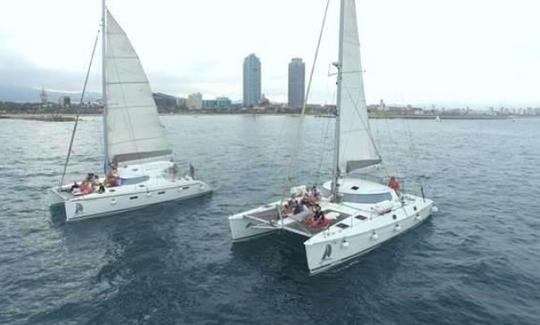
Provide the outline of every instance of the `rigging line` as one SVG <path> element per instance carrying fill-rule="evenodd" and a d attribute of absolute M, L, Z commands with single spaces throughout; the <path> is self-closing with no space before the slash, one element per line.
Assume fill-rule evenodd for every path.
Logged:
<path fill-rule="evenodd" d="M 321 175 L 322 166 L 325 160 L 326 155 L 326 151 L 328 143 L 327 141 L 328 135 L 330 129 L 330 125 L 331 119 L 326 119 L 328 120 L 324 131 L 321 135 L 322 135 L 321 144 L 322 142 L 322 147 L 319 164 L 317 171 L 315 183 L 314 184 L 318 186 L 319 182 Z"/>
<path fill-rule="evenodd" d="M 311 89 L 314 73 L 316 66 L 320 48 L 321 43 L 326 23 L 330 0 L 327 1 L 319 34 L 313 63 L 311 70 L 305 97 L 301 112 L 301 119 L 298 126 L 297 131 L 296 141 L 294 141 L 294 145 L 291 149 L 291 157 L 288 170 L 287 178 L 290 187 L 292 184 L 292 177 L 293 169 L 296 165 L 298 149 L 300 145 L 301 141 L 302 129 L 305 112 Z"/>
<path fill-rule="evenodd" d="M 75 135 L 78 125 L 80 114 L 80 110 L 77 109 L 76 117 L 69 144 L 67 156 L 65 161 L 61 178 L 59 186 L 62 187 L 63 183 L 69 162 L 71 154 L 74 141 Z M 99 37 L 100 31 L 98 30 L 94 43 L 87 71 L 84 82 L 79 105 L 83 105 L 83 102 L 86 90 L 93 61 Z"/>

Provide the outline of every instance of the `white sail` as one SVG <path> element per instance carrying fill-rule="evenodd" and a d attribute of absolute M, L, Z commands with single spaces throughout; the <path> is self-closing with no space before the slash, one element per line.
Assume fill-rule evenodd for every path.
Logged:
<path fill-rule="evenodd" d="M 360 47 L 356 13 L 355 0 L 344 0 L 342 1 L 340 50 L 341 56 L 341 69 L 342 73 L 339 114 L 340 127 L 339 142 L 339 167 L 342 172 L 348 173 L 358 169 L 373 165 L 382 162 L 378 154 L 372 139 L 368 117 L 367 107 L 365 98 L 360 53 Z"/>
<path fill-rule="evenodd" d="M 106 45 L 104 63 L 104 75 L 106 106 L 104 115 L 106 152 L 109 162 L 117 163 L 136 160 L 162 158 L 172 154 L 163 129 L 160 123 L 157 109 L 148 80 L 139 59 L 126 34 L 110 13 L 107 11 Z"/>

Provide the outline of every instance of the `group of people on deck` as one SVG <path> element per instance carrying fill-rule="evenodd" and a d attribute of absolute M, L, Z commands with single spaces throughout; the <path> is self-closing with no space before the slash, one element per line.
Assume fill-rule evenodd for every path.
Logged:
<path fill-rule="evenodd" d="M 98 193 L 104 193 L 106 187 L 115 187 L 121 185 L 121 179 L 118 175 L 116 167 L 110 170 L 105 179 L 104 182 L 101 182 L 99 176 L 93 173 L 88 173 L 86 178 L 82 181 L 80 183 L 74 182 L 69 191 L 72 195 L 85 195 L 97 192 Z"/>
<path fill-rule="evenodd" d="M 290 214 L 295 215 L 299 215 L 305 213 L 306 215 L 304 222 L 307 226 L 316 227 L 324 226 L 327 222 L 321 207 L 318 203 L 321 198 L 320 192 L 315 185 L 313 187 L 307 190 L 302 197 L 298 197 L 292 196 L 290 200 L 286 203 L 285 203 L 281 212 L 284 217 Z"/>

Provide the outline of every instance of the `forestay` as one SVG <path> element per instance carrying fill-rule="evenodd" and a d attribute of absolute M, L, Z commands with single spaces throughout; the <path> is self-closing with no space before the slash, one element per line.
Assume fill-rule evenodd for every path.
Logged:
<path fill-rule="evenodd" d="M 110 13 L 107 11 L 106 45 L 104 62 L 105 72 L 104 79 L 106 94 L 106 107 L 104 115 L 105 121 L 105 140 L 108 159 L 108 163 L 113 162 L 117 163 L 145 159 L 156 160 L 172 154 L 163 129 L 160 123 L 157 109 L 148 80 L 139 59 L 126 34 Z"/>
<path fill-rule="evenodd" d="M 374 145 L 371 135 L 364 91 L 360 52 L 360 47 L 357 23 L 355 0 L 343 0 L 342 20 L 341 65 L 342 76 L 341 83 L 341 94 L 339 111 L 340 117 L 339 165 L 342 172 L 348 173 L 358 169 L 380 163 L 381 159 Z"/>

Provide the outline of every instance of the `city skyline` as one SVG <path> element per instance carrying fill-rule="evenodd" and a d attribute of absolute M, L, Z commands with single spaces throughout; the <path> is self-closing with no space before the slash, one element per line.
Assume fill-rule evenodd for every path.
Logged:
<path fill-rule="evenodd" d="M 373 104 L 382 99 L 389 103 L 410 103 L 414 105 L 505 106 L 540 106 L 540 99 L 535 89 L 540 82 L 540 36 L 535 15 L 540 5 L 531 0 L 464 1 L 441 1 L 436 4 L 419 0 L 411 0 L 407 4 L 396 0 L 362 0 L 357 5 L 367 101 Z M 211 97 L 226 95 L 236 100 L 242 98 L 242 73 L 239 65 L 246 53 L 255 52 L 264 60 L 265 72 L 262 78 L 263 91 L 268 98 L 280 102 L 287 102 L 287 71 L 283 68 L 292 57 L 302 57 L 310 69 L 324 8 L 325 1 L 300 0 L 292 2 L 283 0 L 250 2 L 203 0 L 195 2 L 180 2 L 169 0 L 157 0 L 151 3 L 122 0 L 108 0 L 109 6 L 130 37 L 143 62 L 154 91 L 170 93 L 179 96 L 201 91 Z M 0 8 L 0 88 L 19 87 L 65 92 L 80 92 L 92 43 L 99 25 L 99 0 L 70 1 L 66 0 L 22 0 L 15 2 L 1 2 Z M 332 103 L 335 93 L 335 81 L 330 66 L 336 59 L 337 27 L 336 19 L 330 18 L 325 31 L 310 101 L 316 103 Z M 99 91 L 99 63 L 95 63 L 88 90 Z M 267 17 L 280 17 L 279 23 L 260 24 L 260 11 Z M 329 17 L 335 17 L 338 2 L 332 0 Z M 301 13 L 302 24 L 293 23 Z"/>

